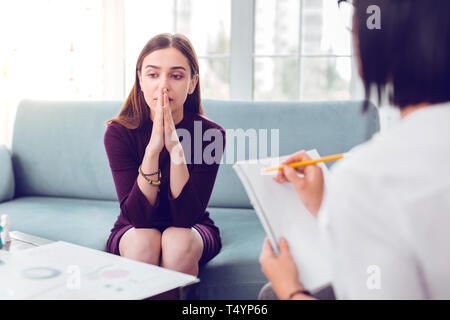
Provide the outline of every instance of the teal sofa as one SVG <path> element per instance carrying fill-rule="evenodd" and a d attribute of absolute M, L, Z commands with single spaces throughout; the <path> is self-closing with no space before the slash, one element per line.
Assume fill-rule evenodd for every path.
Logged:
<path fill-rule="evenodd" d="M 0 146 L 0 214 L 9 214 L 12 229 L 52 240 L 63 240 L 103 251 L 111 229 L 119 213 L 119 206 L 103 143 L 106 121 L 116 115 L 122 107 L 122 101 L 44 101 L 24 100 L 19 104 L 15 120 L 11 150 Z M 259 132 L 266 128 L 269 142 L 271 129 L 279 129 L 279 155 L 292 153 L 298 150 L 316 148 L 322 156 L 345 152 L 368 139 L 379 130 L 379 120 L 377 108 L 371 104 L 368 113 L 361 113 L 361 101 L 334 102 L 246 102 L 205 100 L 204 105 L 205 115 L 228 130 L 227 135 L 235 128 Z M 258 260 L 265 234 L 242 186 L 232 168 L 233 159 L 226 151 L 209 205 L 211 216 L 220 228 L 223 244 L 222 252 L 200 270 L 199 277 L 201 281 L 196 290 L 199 299 L 256 299 L 258 292 L 266 281 Z M 237 149 L 238 145 L 231 135 L 227 137 L 227 148 L 234 148 L 234 158 L 238 155 Z M 245 157 L 250 155 L 247 145 Z M 269 143 L 268 149 L 269 157 L 271 148 Z"/>

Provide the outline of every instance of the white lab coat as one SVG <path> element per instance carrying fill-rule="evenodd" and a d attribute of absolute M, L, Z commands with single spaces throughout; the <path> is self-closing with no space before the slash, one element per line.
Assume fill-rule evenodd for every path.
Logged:
<path fill-rule="evenodd" d="M 369 141 L 352 149 L 349 157 L 338 162 L 332 169 L 327 184 L 323 203 L 319 215 L 319 222 L 323 237 L 328 245 L 330 259 L 333 272 L 333 285 L 337 299 L 450 299 L 450 102 L 416 110 L 407 116 L 389 131 L 378 134 Z"/>

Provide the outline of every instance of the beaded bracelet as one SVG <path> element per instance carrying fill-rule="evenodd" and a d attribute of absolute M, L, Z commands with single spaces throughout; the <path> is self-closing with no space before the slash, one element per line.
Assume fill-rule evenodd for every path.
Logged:
<path fill-rule="evenodd" d="M 140 172 L 144 177 L 152 176 L 158 174 L 160 178 L 161 172 L 159 168 L 156 172 L 149 174 L 145 174 L 142 172 L 142 168 Z"/>
<path fill-rule="evenodd" d="M 139 166 L 138 170 L 139 174 L 141 174 L 148 183 L 153 186 L 159 186 L 161 183 L 161 173 L 159 168 L 157 172 L 151 174 L 147 174 L 147 175 L 142 172 L 141 166 Z M 153 180 L 148 179 L 148 176 L 154 175 L 157 174 L 158 174 L 158 180 L 153 181 Z"/>

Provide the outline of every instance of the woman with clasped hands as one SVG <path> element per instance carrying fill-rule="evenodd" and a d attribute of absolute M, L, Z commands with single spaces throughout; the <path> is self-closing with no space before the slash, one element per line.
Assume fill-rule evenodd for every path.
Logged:
<path fill-rule="evenodd" d="M 222 249 L 219 231 L 206 210 L 210 198 L 225 145 L 225 133 L 222 127 L 204 117 L 200 97 L 199 69 L 196 54 L 189 40 L 182 35 L 161 34 L 150 39 L 141 52 L 136 65 L 135 84 L 118 116 L 110 121 L 104 137 L 105 146 L 113 176 L 120 206 L 120 214 L 112 230 L 107 243 L 107 252 L 197 276 L 199 266 L 211 260 Z M 213 139 L 213 149 L 202 140 L 205 130 Z M 195 134 L 201 134 L 202 146 L 194 148 Z M 207 160 L 208 152 L 204 152 L 207 145 L 213 151 Z"/>
<path fill-rule="evenodd" d="M 342 159 L 333 166 L 325 188 L 321 169 L 315 165 L 294 169 L 287 166 L 275 177 L 275 181 L 292 183 L 304 204 L 313 215 L 318 216 L 320 228 L 329 246 L 333 290 L 337 299 L 450 299 L 450 251 L 447 246 L 450 241 L 450 73 L 450 2 L 446 0 L 426 1 L 413 1 L 356 0 L 351 2 L 354 7 L 352 34 L 355 56 L 368 100 L 372 89 L 383 95 L 387 91 L 391 104 L 400 110 L 400 120 L 393 128 L 382 132 L 352 150 L 350 157 Z M 275 256 L 269 243 L 265 241 L 260 259 L 263 271 L 269 279 L 278 299 L 313 299 L 301 284 L 301 279 L 285 239 L 279 241 L 280 256 Z M 289 158 L 284 164 L 310 159 L 303 151 Z M 377 16 L 381 19 L 378 29 L 373 23 Z"/>

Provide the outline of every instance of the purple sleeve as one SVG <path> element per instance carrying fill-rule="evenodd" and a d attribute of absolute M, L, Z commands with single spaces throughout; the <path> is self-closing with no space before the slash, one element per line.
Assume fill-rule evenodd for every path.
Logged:
<path fill-rule="evenodd" d="M 150 227 L 149 222 L 152 221 L 152 216 L 155 215 L 159 200 L 159 194 L 155 206 L 152 206 L 139 188 L 137 181 L 139 162 L 135 157 L 135 153 L 132 148 L 133 144 L 130 138 L 118 124 L 113 123 L 108 126 L 104 138 L 104 143 L 110 166 L 112 173 L 119 202 L 120 202 L 121 216 L 135 227 L 140 228 Z"/>
<path fill-rule="evenodd" d="M 212 192 L 220 163 L 215 162 L 211 164 L 201 163 L 203 164 L 194 164 L 189 173 L 189 179 L 183 188 L 179 196 L 174 199 L 171 194 L 170 187 L 168 189 L 168 197 L 173 225 L 176 227 L 192 227 L 205 212 Z M 219 151 L 221 160 L 225 146 L 225 132 L 222 128 L 219 129 L 223 139 L 222 148 L 223 149 Z M 205 147 L 203 146 L 203 151 Z"/>

